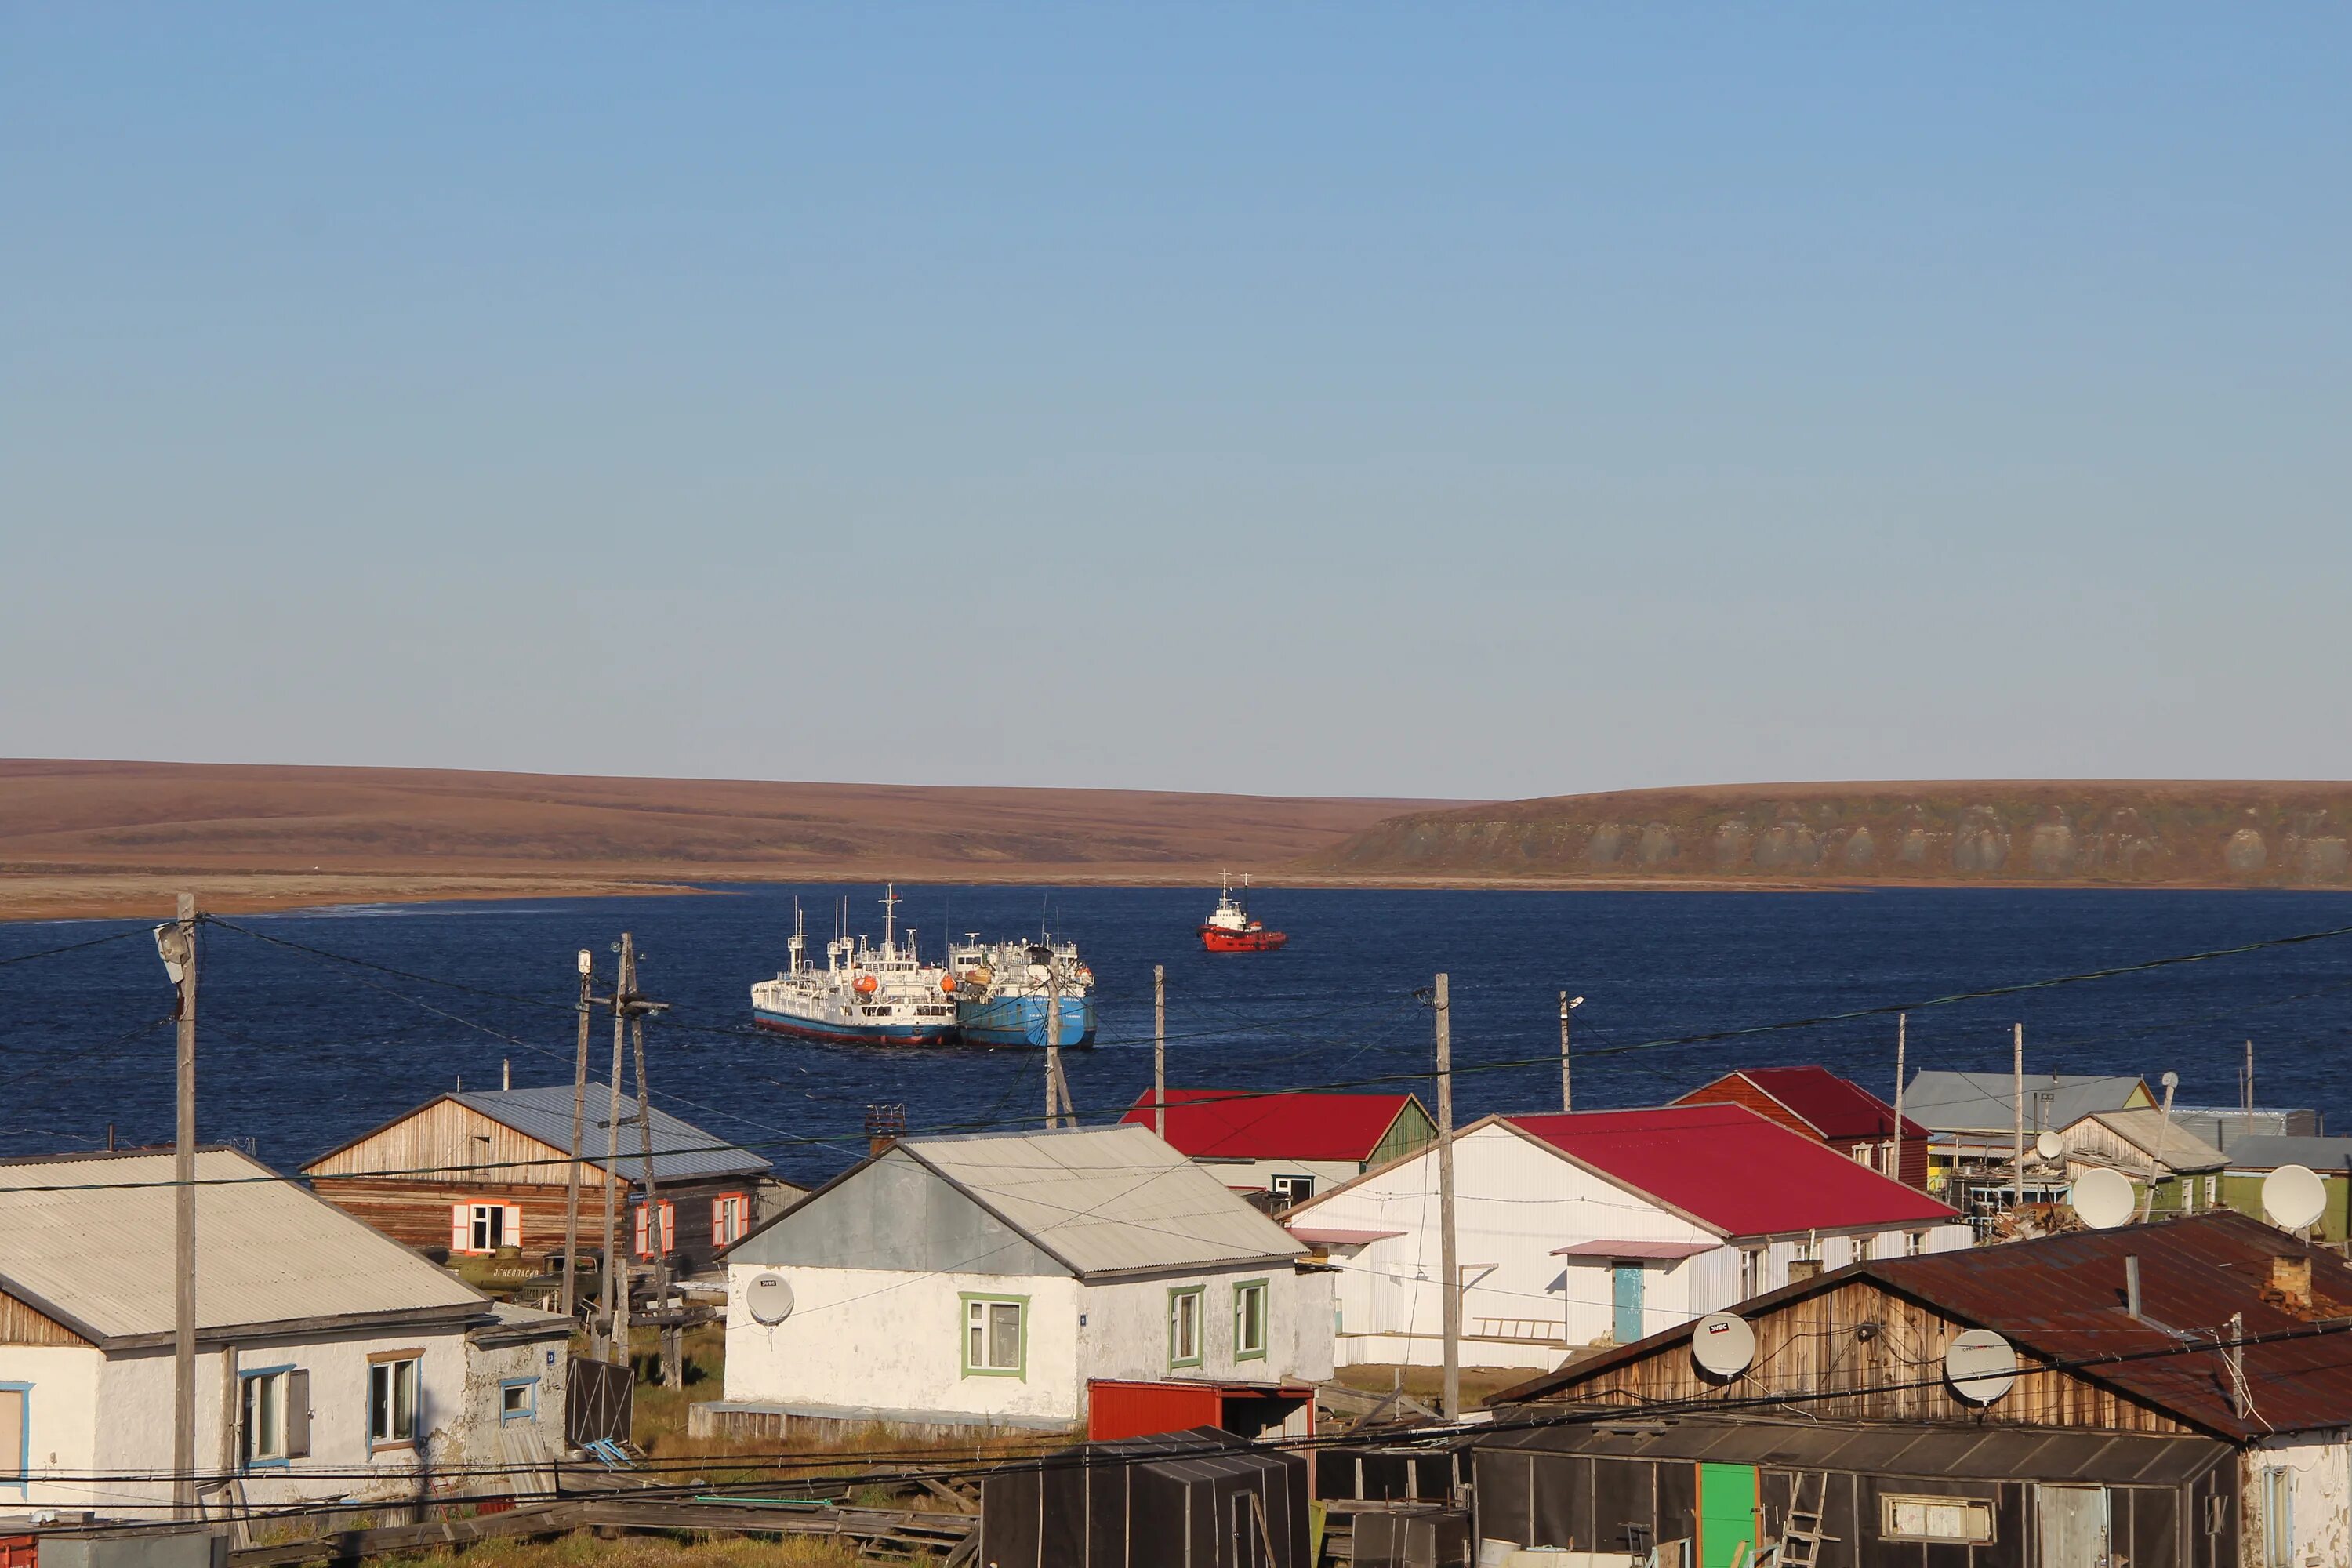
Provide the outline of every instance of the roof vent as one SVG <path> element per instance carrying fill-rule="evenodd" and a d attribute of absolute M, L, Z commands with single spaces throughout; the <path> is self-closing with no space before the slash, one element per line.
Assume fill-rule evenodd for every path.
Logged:
<path fill-rule="evenodd" d="M 2136 1321 L 2142 1319 L 2142 1304 L 2139 1258 L 2134 1253 L 2124 1258 L 2126 1305 L 2127 1314 Z"/>

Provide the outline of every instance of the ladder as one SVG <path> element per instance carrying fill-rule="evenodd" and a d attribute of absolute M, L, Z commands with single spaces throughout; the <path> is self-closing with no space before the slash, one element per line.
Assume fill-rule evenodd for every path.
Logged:
<path fill-rule="evenodd" d="M 1811 1475 L 1815 1485 L 1814 1502 L 1809 1509 L 1803 1501 L 1807 1473 L 1798 1471 L 1792 1482 L 1790 1504 L 1776 1556 L 1777 1568 L 1815 1568 L 1822 1543 L 1840 1539 L 1824 1533 L 1822 1527 L 1827 1489 L 1827 1472 L 1823 1471 Z"/>

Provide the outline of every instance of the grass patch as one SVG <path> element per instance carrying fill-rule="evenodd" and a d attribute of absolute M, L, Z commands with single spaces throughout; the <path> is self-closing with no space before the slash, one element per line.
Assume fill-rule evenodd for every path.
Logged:
<path fill-rule="evenodd" d="M 833 1541 L 805 1537 L 756 1538 L 722 1536 L 686 1537 L 632 1535 L 604 1541 L 585 1531 L 543 1542 L 488 1541 L 460 1550 L 446 1549 L 375 1560 L 378 1568 L 852 1568 L 860 1562 L 854 1548 Z"/>

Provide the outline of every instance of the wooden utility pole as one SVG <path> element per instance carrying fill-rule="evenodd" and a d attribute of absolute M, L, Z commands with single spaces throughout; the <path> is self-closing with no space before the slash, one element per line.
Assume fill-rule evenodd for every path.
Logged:
<path fill-rule="evenodd" d="M 616 1258 L 616 1197 L 621 1184 L 618 1152 L 626 1014 L 625 999 L 634 981 L 634 936 L 624 932 L 613 997 L 614 1027 L 607 1121 L 607 1159 L 605 1164 L 601 1309 L 604 1358 L 610 1360 L 616 1342 L 622 1364 L 627 1363 L 625 1259 Z"/>
<path fill-rule="evenodd" d="M 578 951 L 577 1047 L 575 1063 L 574 1106 L 567 1174 L 563 1279 L 561 1294 L 562 1316 L 572 1318 L 576 1308 L 578 1228 L 584 1131 L 584 1098 L 587 1084 L 593 981 L 593 960 L 590 949 Z"/>
<path fill-rule="evenodd" d="M 2249 1411 L 2248 1391 L 2245 1380 L 2242 1344 L 2243 1322 L 2242 1312 L 2233 1312 L 2229 1321 L 2227 1358 L 2231 1375 L 2231 1403 L 2233 1413 L 2242 1421 L 2247 1417 Z"/>
<path fill-rule="evenodd" d="M 1074 1106 L 1070 1105 L 1059 1052 L 1061 1030 L 1059 958 L 1057 952 L 1047 960 L 1047 995 L 1045 1085 L 1047 1130 L 1052 1130 L 1064 1126 L 1063 1113 L 1070 1111 L 1070 1125 L 1075 1125 Z"/>
<path fill-rule="evenodd" d="M 1164 1141 L 1166 1130 L 1166 1065 L 1164 965 L 1154 964 L 1154 1118 L 1156 1134 Z"/>
<path fill-rule="evenodd" d="M 2254 1068 L 2253 1047 L 2249 1037 L 2244 1043 L 2243 1085 L 2242 1091 L 2243 1110 L 2250 1112 L 2255 1108 Z M 2251 1132 L 2252 1125 L 2250 1119 L 2246 1128 Z"/>
<path fill-rule="evenodd" d="M 1435 1050 L 1437 1077 L 1438 1168 L 1440 1192 L 1443 1352 L 1442 1415 L 1449 1420 L 1460 1415 L 1460 1333 L 1461 1299 L 1455 1222 L 1453 1093 L 1451 1075 L 1449 975 L 1441 972 L 1435 978 Z"/>
<path fill-rule="evenodd" d="M 1895 1092 L 1893 1102 L 1894 1119 L 1892 1175 L 1899 1182 L 1903 1181 L 1903 1107 L 1906 1070 L 1906 1054 L 1907 1014 L 1898 1013 L 1898 1027 Z"/>
<path fill-rule="evenodd" d="M 672 1241 L 658 1197 L 643 1030 L 644 1014 L 654 1009 L 655 1005 L 633 1003 L 631 1022 L 634 1048 L 642 1151 L 648 1250 L 652 1254 L 656 1310 L 666 1321 L 669 1317 L 667 1254 Z M 664 1386 L 678 1387 L 677 1364 L 681 1360 L 677 1324 L 665 1321 L 659 1331 L 660 1363 Z"/>
<path fill-rule="evenodd" d="M 195 1369 L 196 1310 L 196 1086 L 197 910 L 194 893 L 178 895 L 175 922 L 156 929 L 157 948 L 176 990 L 177 1053 L 174 1161 L 175 1298 L 173 1342 L 173 1495 L 174 1517 L 184 1521 L 196 1518 L 195 1448 L 196 1408 Z"/>
<path fill-rule="evenodd" d="M 1570 1071 L 1570 1012 L 1581 1000 L 1581 996 L 1571 1000 L 1567 991 L 1563 990 L 1559 994 L 1559 1048 L 1560 1058 L 1561 1107 L 1564 1113 L 1572 1111 L 1572 1088 Z"/>
<path fill-rule="evenodd" d="M 2024 1078 L 2022 1067 L 2022 1024 L 2019 1022 L 2013 1026 L 2013 1087 L 2014 1107 L 2013 1153 L 2013 1210 L 2021 1211 L 2023 1206 L 2024 1108 Z"/>

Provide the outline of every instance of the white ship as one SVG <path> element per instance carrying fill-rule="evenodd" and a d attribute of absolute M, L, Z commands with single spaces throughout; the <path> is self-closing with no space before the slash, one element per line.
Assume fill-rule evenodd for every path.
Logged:
<path fill-rule="evenodd" d="M 992 1047 L 1090 1046 L 1096 1031 L 1092 971 L 1081 961 L 1075 942 L 1037 941 L 983 943 L 971 932 L 964 942 L 949 945 L 948 966 L 961 1037 L 965 1044 Z M 1048 1026 L 1058 1012 L 1058 1033 Z M 1059 1007 L 1050 1005 L 1058 993 Z"/>
<path fill-rule="evenodd" d="M 922 964 L 917 958 L 913 928 L 906 929 L 902 942 L 894 923 L 895 906 L 900 900 L 891 886 L 884 897 L 885 930 L 880 945 L 870 945 L 865 936 L 840 936 L 826 944 L 823 967 L 810 961 L 804 930 L 797 909 L 786 970 L 751 987 L 754 1021 L 759 1026 L 794 1037 L 833 1043 L 912 1046 L 953 1044 L 959 1036 L 954 981 L 943 966 Z"/>

